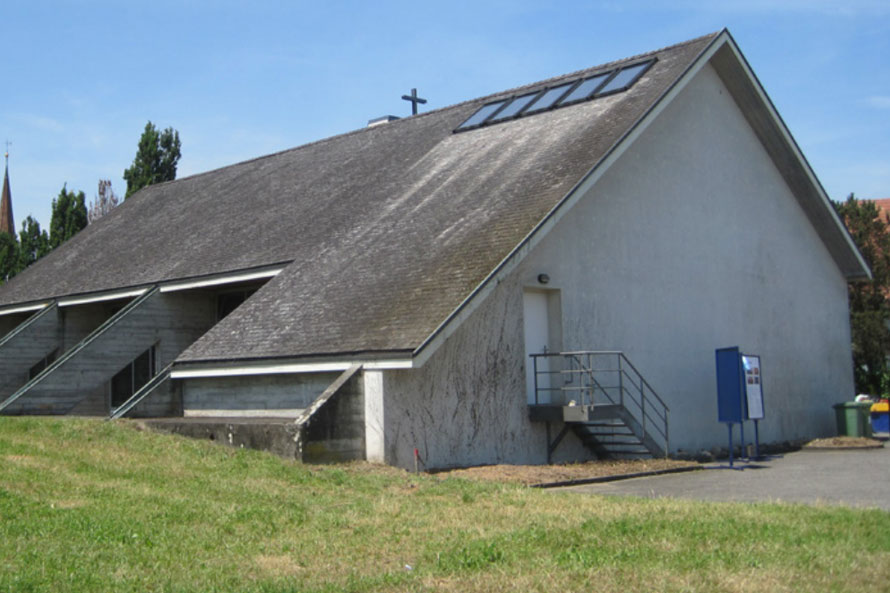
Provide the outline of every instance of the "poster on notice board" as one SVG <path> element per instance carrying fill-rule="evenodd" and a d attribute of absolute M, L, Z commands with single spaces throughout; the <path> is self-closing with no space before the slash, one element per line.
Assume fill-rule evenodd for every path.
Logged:
<path fill-rule="evenodd" d="M 762 377 L 760 363 L 760 357 L 755 355 L 742 355 L 742 363 L 744 371 L 744 382 L 746 390 L 746 395 L 748 412 L 747 417 L 753 420 L 764 419 L 764 411 L 762 387 Z"/>

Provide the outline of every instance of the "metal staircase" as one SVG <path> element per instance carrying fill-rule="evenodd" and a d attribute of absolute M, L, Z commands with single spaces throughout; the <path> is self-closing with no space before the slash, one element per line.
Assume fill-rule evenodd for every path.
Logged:
<path fill-rule="evenodd" d="M 529 405 L 530 420 L 546 422 L 548 435 L 548 461 L 566 434 L 571 431 L 592 451 L 600 458 L 663 457 L 669 453 L 669 408 L 621 351 L 574 351 L 566 352 L 531 354 L 535 380 L 535 402 Z M 563 428 L 553 440 L 549 437 L 552 422 L 563 422 Z"/>

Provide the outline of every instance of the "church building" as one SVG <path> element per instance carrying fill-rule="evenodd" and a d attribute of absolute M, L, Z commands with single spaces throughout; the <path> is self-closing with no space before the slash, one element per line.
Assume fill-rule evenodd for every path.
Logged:
<path fill-rule="evenodd" d="M 384 118 L 365 128 L 201 174 L 145 188 L 0 288 L 0 413 L 148 417 L 197 426 L 225 425 L 235 445 L 248 424 L 279 431 L 300 460 L 364 459 L 413 468 L 416 458 L 427 468 L 494 463 L 539 463 L 607 456 L 661 455 L 726 445 L 726 428 L 717 421 L 715 349 L 734 345 L 761 357 L 765 415 L 759 426 L 761 443 L 826 436 L 835 430 L 832 404 L 854 395 L 846 283 L 871 274 L 813 172 L 728 30 L 683 43 L 401 119 Z"/>

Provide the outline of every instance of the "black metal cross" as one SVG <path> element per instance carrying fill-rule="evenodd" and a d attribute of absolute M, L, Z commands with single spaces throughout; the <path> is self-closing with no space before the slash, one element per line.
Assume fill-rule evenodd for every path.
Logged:
<path fill-rule="evenodd" d="M 412 115 L 416 115 L 418 112 L 417 104 L 426 104 L 428 100 L 417 97 L 417 89 L 412 87 L 411 91 L 411 95 L 403 95 L 401 98 L 412 103 Z"/>

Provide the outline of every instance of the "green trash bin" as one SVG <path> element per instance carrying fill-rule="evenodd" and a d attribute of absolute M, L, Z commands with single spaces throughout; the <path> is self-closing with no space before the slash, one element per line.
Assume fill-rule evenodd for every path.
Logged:
<path fill-rule="evenodd" d="M 862 437 L 871 437 L 871 426 L 869 416 L 869 411 L 871 406 L 871 402 L 858 403 L 854 402 L 843 402 L 833 406 L 836 413 L 837 430 L 839 436 Z"/>
<path fill-rule="evenodd" d="M 868 438 L 872 438 L 873 434 L 873 429 L 870 414 L 870 409 L 874 402 L 868 401 L 864 402 L 861 402 L 857 404 L 862 420 L 863 432 L 860 436 Z"/>

